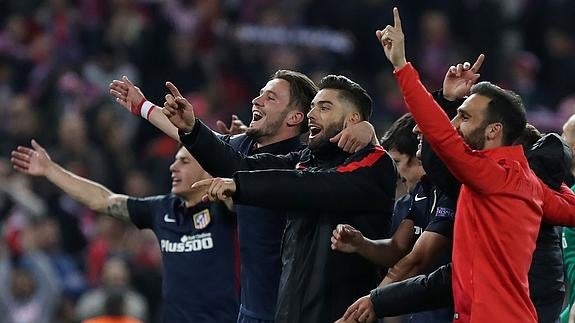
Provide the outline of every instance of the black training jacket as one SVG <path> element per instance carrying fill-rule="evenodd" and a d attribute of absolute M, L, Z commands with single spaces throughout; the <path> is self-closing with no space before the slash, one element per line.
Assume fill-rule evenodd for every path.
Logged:
<path fill-rule="evenodd" d="M 306 149 L 285 155 L 257 154 L 249 157 L 236 152 L 198 121 L 192 133 L 180 137 L 182 142 L 206 170 L 214 176 L 229 177 L 233 175 L 237 185 L 234 201 L 239 204 L 287 210 L 287 223 L 282 246 L 282 271 L 275 322 L 332 322 L 341 317 L 349 305 L 366 294 L 379 283 L 380 277 L 377 267 L 356 254 L 347 254 L 331 250 L 330 238 L 337 224 L 348 223 L 363 232 L 368 238 L 377 239 L 388 237 L 397 175 L 393 162 L 381 147 L 369 146 L 354 154 L 348 154 L 331 144 L 317 153 Z"/>

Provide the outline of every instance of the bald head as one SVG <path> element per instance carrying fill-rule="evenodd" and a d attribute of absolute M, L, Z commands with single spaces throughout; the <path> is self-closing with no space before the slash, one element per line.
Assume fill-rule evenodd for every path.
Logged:
<path fill-rule="evenodd" d="M 567 143 L 571 148 L 575 150 L 575 115 L 574 113 L 567 121 L 563 126 L 563 132 L 562 136 Z"/>
<path fill-rule="evenodd" d="M 563 132 L 562 136 L 566 143 L 571 147 L 572 153 L 575 157 L 575 114 L 574 114 L 567 120 L 563 126 Z M 571 174 L 572 172 L 575 176 L 575 163 L 572 163 L 571 170 Z"/>

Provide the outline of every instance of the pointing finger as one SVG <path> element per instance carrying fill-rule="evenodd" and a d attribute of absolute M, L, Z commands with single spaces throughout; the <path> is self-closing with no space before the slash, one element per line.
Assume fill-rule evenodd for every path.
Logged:
<path fill-rule="evenodd" d="M 483 63 L 484 59 L 485 59 L 485 55 L 484 54 L 480 54 L 477 59 L 476 61 L 471 68 L 471 71 L 474 73 L 476 73 L 479 69 Z"/>
<path fill-rule="evenodd" d="M 174 97 L 183 97 L 180 92 L 174 84 L 168 81 L 165 85 L 170 91 Z"/>
<path fill-rule="evenodd" d="M 393 8 L 394 22 L 394 27 L 395 27 L 397 31 L 402 31 L 401 21 L 398 8 L 396 7 Z"/>

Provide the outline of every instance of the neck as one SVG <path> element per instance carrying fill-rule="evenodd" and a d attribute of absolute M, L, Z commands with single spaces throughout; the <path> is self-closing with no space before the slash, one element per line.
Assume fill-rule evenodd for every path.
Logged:
<path fill-rule="evenodd" d="M 505 146 L 500 138 L 496 138 L 498 139 L 487 140 L 485 141 L 484 146 L 482 150 L 485 150 L 497 148 Z"/>
<path fill-rule="evenodd" d="M 196 188 L 192 188 L 188 194 L 184 197 L 185 204 L 187 208 L 192 207 L 198 204 L 202 201 L 202 197 L 205 195 L 205 192 Z"/>
<path fill-rule="evenodd" d="M 296 131 L 284 131 L 271 136 L 263 136 L 257 139 L 256 140 L 256 148 L 258 148 L 273 144 L 298 136 L 300 134 Z M 292 129 L 287 129 L 290 130 Z"/>

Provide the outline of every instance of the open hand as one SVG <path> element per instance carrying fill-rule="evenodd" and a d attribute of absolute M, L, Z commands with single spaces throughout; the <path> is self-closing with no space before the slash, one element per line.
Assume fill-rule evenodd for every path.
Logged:
<path fill-rule="evenodd" d="M 139 110 L 146 99 L 141 90 L 137 87 L 124 75 L 121 80 L 114 80 L 109 84 L 110 94 L 117 99 L 116 100 L 119 104 L 135 115 L 139 115 Z"/>
<path fill-rule="evenodd" d="M 30 141 L 33 148 L 18 146 L 16 150 L 12 151 L 11 156 L 11 162 L 14 168 L 15 169 L 27 175 L 40 176 L 45 176 L 49 167 L 52 163 L 50 157 L 44 148 L 38 144 L 35 140 Z"/>
<path fill-rule="evenodd" d="M 218 120 L 216 124 L 219 132 L 222 134 L 227 135 L 232 135 L 241 134 L 245 132 L 247 128 L 247 126 L 239 119 L 237 115 L 233 114 L 235 115 L 232 115 L 232 119 L 229 129 L 223 121 L 219 120 Z"/>

